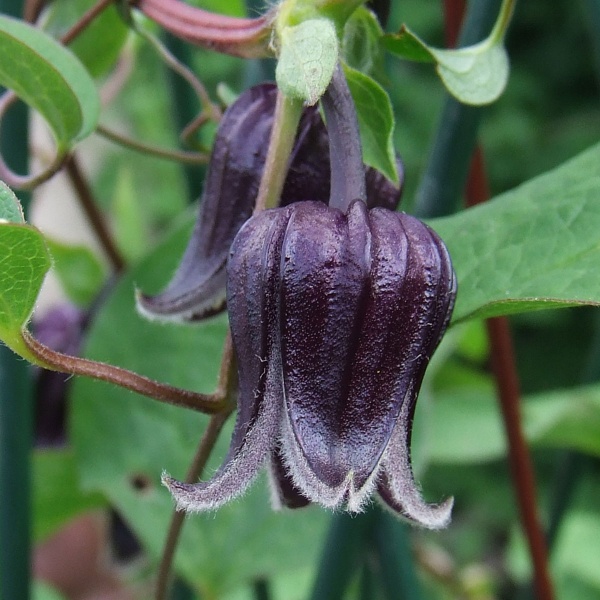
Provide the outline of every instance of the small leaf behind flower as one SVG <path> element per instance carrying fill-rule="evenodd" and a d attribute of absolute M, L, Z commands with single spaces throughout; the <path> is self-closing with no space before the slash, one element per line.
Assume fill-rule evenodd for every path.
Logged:
<path fill-rule="evenodd" d="M 287 96 L 303 100 L 307 105 L 314 105 L 322 95 L 330 82 L 338 59 L 338 42 L 334 24 L 328 19 L 310 19 L 292 27 L 286 26 L 281 33 L 281 49 L 276 71 L 276 78 L 279 89 Z"/>
<path fill-rule="evenodd" d="M 472 105 L 484 105 L 493 102 L 501 95 L 508 81 L 509 65 L 508 57 L 501 40 L 495 42 L 491 37 L 477 44 L 454 50 L 444 50 L 429 46 L 405 26 L 396 34 L 384 36 L 383 43 L 389 51 L 401 57 L 416 61 L 436 63 L 436 69 L 447 90 L 461 102 Z"/>
<path fill-rule="evenodd" d="M 390 99 L 386 91 L 372 78 L 348 66 L 344 66 L 344 70 L 351 93 L 356 107 L 363 153 L 363 159 L 366 165 L 373 167 L 382 173 L 391 181 L 398 185 L 399 179 L 393 142 L 393 134 L 395 122 Z"/>

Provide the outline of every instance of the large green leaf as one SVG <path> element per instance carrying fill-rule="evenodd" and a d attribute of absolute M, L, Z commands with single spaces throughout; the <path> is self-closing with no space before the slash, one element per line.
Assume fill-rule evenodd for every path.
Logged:
<path fill-rule="evenodd" d="M 22 222 L 22 211 L 17 199 L 3 183 L 0 187 L 0 339 L 15 350 L 21 349 L 21 329 L 25 326 L 31 315 L 44 278 L 51 264 L 49 253 L 44 239 L 40 231 Z"/>
<path fill-rule="evenodd" d="M 356 107 L 363 152 L 363 159 L 366 164 L 379 170 L 389 179 L 397 183 L 399 181 L 393 144 L 394 116 L 390 98 L 383 88 L 373 79 L 346 65 L 344 69 L 350 91 Z"/>
<path fill-rule="evenodd" d="M 173 503 L 168 491 L 160 485 L 161 471 L 166 470 L 175 477 L 183 478 L 207 421 L 206 416 L 162 404 L 107 385 L 81 379 L 74 382 L 72 410 L 72 436 L 84 488 L 102 491 L 131 525 L 154 560 L 161 552 Z M 325 515 L 321 510 L 275 513 L 269 507 L 269 495 L 262 480 L 245 497 L 221 509 L 215 514 L 195 515 L 187 519 L 176 562 L 177 571 L 208 597 L 216 598 L 256 577 L 302 569 L 313 563 L 319 550 Z M 227 319 L 222 317 L 196 327 L 149 323 L 136 314 L 133 297 L 135 284 L 146 290 L 155 290 L 167 281 L 183 252 L 192 225 L 191 220 L 177 231 L 132 273 L 124 277 L 97 318 L 90 333 L 86 355 L 118 364 L 186 388 L 208 392 L 214 390 Z M 232 425 L 223 433 L 206 473 L 213 474 L 226 454 Z"/>
<path fill-rule="evenodd" d="M 0 61 L 0 84 L 12 90 L 28 104 L 41 113 L 47 121 L 55 135 L 60 152 L 64 151 L 75 141 L 87 136 L 95 128 L 100 108 L 98 95 L 94 84 L 86 70 L 71 52 L 45 33 L 19 20 L 0 15 L 0 55 L 11 59 Z"/>
<path fill-rule="evenodd" d="M 459 287 L 453 322 L 552 307 L 600 304 L 600 143 L 559 167 L 485 204 L 430 223 L 448 245 L 457 274 Z"/>
<path fill-rule="evenodd" d="M 498 402 L 492 385 L 460 388 L 439 393 L 432 416 L 428 458 L 434 463 L 477 463 L 502 458 L 506 452 L 506 442 Z M 524 399 L 522 407 L 523 427 L 528 442 L 534 447 L 553 447 L 574 449 L 600 457 L 600 385 L 541 393 Z"/>
<path fill-rule="evenodd" d="M 70 449 L 48 449 L 36 451 L 33 458 L 33 495 L 34 539 L 39 540 L 51 534 L 70 519 L 86 510 L 107 506 L 106 500 L 98 493 L 84 493 L 79 489 L 73 453 Z"/>

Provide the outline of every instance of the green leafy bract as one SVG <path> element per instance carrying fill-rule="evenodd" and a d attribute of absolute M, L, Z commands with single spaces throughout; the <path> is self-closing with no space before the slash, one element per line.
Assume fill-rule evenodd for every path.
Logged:
<path fill-rule="evenodd" d="M 334 24 L 328 19 L 310 19 L 295 26 L 284 26 L 281 32 L 281 48 L 276 70 L 276 78 L 278 86 L 285 95 L 293 98 L 300 99 L 309 105 L 314 105 L 322 95 L 330 82 L 338 59 L 338 41 Z"/>
<path fill-rule="evenodd" d="M 600 246 L 598 235 L 600 225 L 600 143 L 561 166 L 522 185 L 514 190 L 501 195 L 486 204 L 466 210 L 453 216 L 431 221 L 432 227 L 442 236 L 450 251 L 459 282 L 457 300 L 453 318 L 454 322 L 553 307 L 584 305 L 600 305 Z"/>
<path fill-rule="evenodd" d="M 373 12 L 364 7 L 359 7 L 351 16 L 345 25 L 341 44 L 341 53 L 346 64 L 355 69 L 380 81 L 386 79 L 384 67 L 384 54 L 381 42 L 383 31 L 377 19 Z"/>
<path fill-rule="evenodd" d="M 384 36 L 383 43 L 390 52 L 411 60 L 437 63 L 436 69 L 448 91 L 460 101 L 466 104 L 477 105 L 489 104 L 498 98 L 504 89 L 508 80 L 509 68 L 508 56 L 504 48 L 504 39 L 514 8 L 515 0 L 503 0 L 496 22 L 489 36 L 480 43 L 454 50 L 446 50 L 430 47 L 406 27 L 402 27 L 398 34 Z"/>
<path fill-rule="evenodd" d="M 393 144 L 394 117 L 390 99 L 387 93 L 376 81 L 364 74 L 345 65 L 344 70 L 356 108 L 362 145 L 363 159 L 366 164 L 377 169 L 384 174 L 387 178 L 396 183 L 399 181 Z"/>
<path fill-rule="evenodd" d="M 56 137 L 59 152 L 64 152 L 76 141 L 85 137 L 95 128 L 100 108 L 98 95 L 94 84 L 86 70 L 71 52 L 45 33 L 21 21 L 0 15 L 0 55 L 11 58 L 0 62 L 0 84 L 15 91 L 18 96 L 44 116 Z"/>

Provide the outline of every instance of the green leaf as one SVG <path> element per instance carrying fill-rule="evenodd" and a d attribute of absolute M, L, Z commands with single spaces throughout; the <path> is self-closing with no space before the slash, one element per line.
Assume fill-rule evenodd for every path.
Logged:
<path fill-rule="evenodd" d="M 384 61 L 384 55 L 381 43 L 383 31 L 376 16 L 371 11 L 364 7 L 359 7 L 352 15 L 345 25 L 341 45 L 341 54 L 346 64 L 355 69 L 380 81 L 385 78 Z"/>
<path fill-rule="evenodd" d="M 379 170 L 389 179 L 395 183 L 399 182 L 393 143 L 394 117 L 390 99 L 388 95 L 382 87 L 371 78 L 345 65 L 344 70 L 347 80 L 356 108 L 358 118 L 363 154 L 363 159 L 366 164 Z"/>
<path fill-rule="evenodd" d="M 57 241 L 46 238 L 47 243 L 53 260 L 53 266 L 67 295 L 71 301 L 80 306 L 87 307 L 98 295 L 106 278 L 106 269 L 95 254 L 88 248 L 84 246 L 70 246 Z"/>
<path fill-rule="evenodd" d="M 112 5 L 102 11 L 68 47 L 79 59 L 92 76 L 99 77 L 106 74 L 115 64 L 126 40 L 129 30 L 120 16 L 115 5 Z M 95 0 L 54 0 L 48 8 L 44 29 L 53 37 L 58 38 L 66 32 L 84 13 L 95 4 Z"/>
<path fill-rule="evenodd" d="M 600 592 L 600 575 L 597 568 L 597 558 L 600 552 L 600 517 L 594 510 L 577 508 L 566 513 L 560 529 L 560 534 L 552 551 L 550 566 L 556 591 L 556 598 L 584 600 L 595 600 Z M 509 542 L 507 554 L 507 566 L 512 577 L 524 583 L 531 580 L 532 572 L 531 562 L 526 541 L 521 530 L 514 528 Z"/>
<path fill-rule="evenodd" d="M 72 392 L 71 433 L 83 485 L 88 489 L 101 490 L 132 527 L 154 562 L 162 551 L 173 502 L 168 491 L 160 485 L 161 471 L 166 470 L 175 477 L 184 477 L 209 418 L 137 396 L 127 391 L 84 379 L 76 379 Z M 276 513 L 271 509 L 265 483 L 262 477 L 243 498 L 211 514 L 190 516 L 186 522 L 176 562 L 177 572 L 208 597 L 218 597 L 256 578 L 305 569 L 316 560 L 327 514 L 317 509 Z M 215 386 L 226 328 L 225 316 L 194 327 L 151 323 L 136 314 L 133 294 L 136 284 L 150 291 L 159 288 L 172 272 L 180 258 L 193 226 L 191 215 L 186 224 L 177 230 L 131 273 L 124 276 L 97 317 L 89 334 L 86 355 L 154 376 L 184 388 L 212 392 Z M 206 471 L 206 478 L 217 469 L 226 454 L 232 426 L 231 421 L 221 437 Z"/>
<path fill-rule="evenodd" d="M 506 441 L 499 407 L 492 383 L 484 386 L 458 387 L 453 390 L 439 392 L 433 413 L 429 438 L 431 446 L 428 450 L 428 458 L 435 463 L 478 463 L 502 458 L 506 452 Z M 600 386 L 594 385 L 538 394 L 526 397 L 522 404 L 523 429 L 527 440 L 533 448 L 566 448 L 600 456 Z"/>
<path fill-rule="evenodd" d="M 20 331 L 25 326 L 31 315 L 44 278 L 51 264 L 49 253 L 44 239 L 40 231 L 30 225 L 0 222 L 0 339 L 18 353 L 21 347 Z"/>
<path fill-rule="evenodd" d="M 427 62 L 432 63 L 436 60 L 431 48 L 403 24 L 400 30 L 397 34 L 385 34 L 382 41 L 385 48 L 389 51 L 403 58 L 419 62 Z"/>
<path fill-rule="evenodd" d="M 80 491 L 73 452 L 69 449 L 35 451 L 33 459 L 33 516 L 34 538 L 38 541 L 52 534 L 70 519 L 84 511 L 107 506 L 107 501 L 98 493 L 85 493 Z"/>
<path fill-rule="evenodd" d="M 501 40 L 496 43 L 489 38 L 477 44 L 454 50 L 444 50 L 428 46 L 415 34 L 403 26 L 398 34 L 384 36 L 384 46 L 393 53 L 411 60 L 429 62 L 435 62 L 437 72 L 448 91 L 461 102 L 471 105 L 484 105 L 493 102 L 501 95 L 507 84 L 509 72 L 509 60 Z"/>
<path fill-rule="evenodd" d="M 2 181 L 0 181 L 0 221 L 5 221 L 17 224 L 24 224 L 25 220 L 23 210 L 16 196 L 10 188 Z"/>
<path fill-rule="evenodd" d="M 454 50 L 446 50 L 430 47 L 404 25 L 398 34 L 384 36 L 383 43 L 390 52 L 411 60 L 437 63 L 436 69 L 448 91 L 460 101 L 466 104 L 475 105 L 489 104 L 499 97 L 507 84 L 509 72 L 508 56 L 503 45 L 505 36 L 515 5 L 515 0 L 503 0 L 497 19 L 489 36 L 480 43 Z"/>
<path fill-rule="evenodd" d="M 338 59 L 338 42 L 335 27 L 329 19 L 310 19 L 292 27 L 286 26 L 281 30 L 281 48 L 276 70 L 276 78 L 278 86 L 284 94 L 291 98 L 300 99 L 309 105 L 314 105 L 322 95 L 330 82 Z"/>
<path fill-rule="evenodd" d="M 481 205 L 446 218 L 429 222 L 447 243 L 457 274 L 459 287 L 453 322 L 555 307 L 600 304 L 600 279 L 596 276 L 600 262 L 600 246 L 598 239 L 600 224 L 600 143 L 559 167 Z"/>
<path fill-rule="evenodd" d="M 11 60 L 0 61 L 0 84 L 11 89 L 28 104 L 41 113 L 47 121 L 55 135 L 60 153 L 66 151 L 72 143 L 87 136 L 95 128 L 100 108 L 98 95 L 94 84 L 86 70 L 71 52 L 45 33 L 21 21 L 0 15 L 0 55 L 10 56 Z"/>

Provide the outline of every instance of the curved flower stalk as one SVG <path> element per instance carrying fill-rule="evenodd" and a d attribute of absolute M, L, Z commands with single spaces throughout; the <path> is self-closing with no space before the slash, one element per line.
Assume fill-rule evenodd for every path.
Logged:
<path fill-rule="evenodd" d="M 245 91 L 223 115 L 214 145 L 199 214 L 192 236 L 177 271 L 166 289 L 155 297 L 138 293 L 138 310 L 149 318 L 178 321 L 195 321 L 209 317 L 225 309 L 226 262 L 230 247 L 237 232 L 253 212 L 263 170 L 274 116 L 277 91 L 275 84 L 265 83 Z M 281 200 L 283 206 L 309 198 L 326 203 L 329 198 L 330 179 L 329 146 L 327 131 L 316 107 L 305 108 L 300 123 Z M 395 209 L 400 199 L 403 185 L 397 187 L 374 169 L 367 168 L 367 204 Z M 399 170 L 402 174 L 401 162 L 398 158 Z"/>
<path fill-rule="evenodd" d="M 374 491 L 394 511 L 423 526 L 437 528 L 447 525 L 453 500 L 437 505 L 425 504 L 414 482 L 410 462 L 410 435 L 416 399 L 426 367 L 448 323 L 454 301 L 456 282 L 447 249 L 435 233 L 416 218 L 380 208 L 369 210 L 360 199 L 351 203 L 346 213 L 318 202 L 303 202 L 257 214 L 245 224 L 233 243 L 228 269 L 228 304 L 233 341 L 238 359 L 240 392 L 237 422 L 229 454 L 219 473 L 210 481 L 189 485 L 164 477 L 180 508 L 193 511 L 215 508 L 243 492 L 267 460 L 272 461 L 277 494 L 286 505 L 299 505 L 311 501 L 327 507 L 361 511 Z"/>

